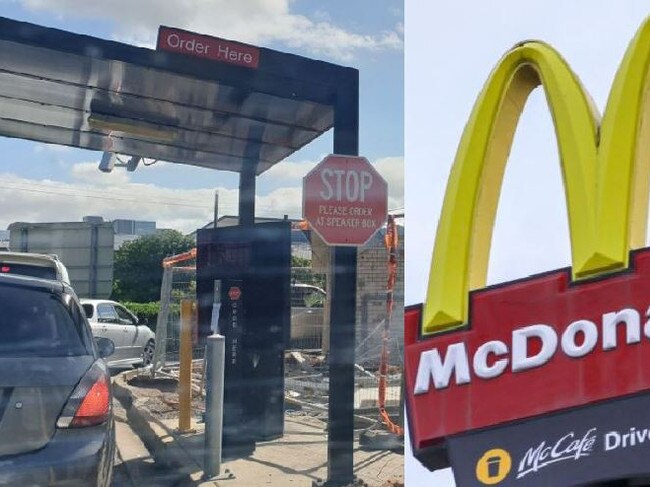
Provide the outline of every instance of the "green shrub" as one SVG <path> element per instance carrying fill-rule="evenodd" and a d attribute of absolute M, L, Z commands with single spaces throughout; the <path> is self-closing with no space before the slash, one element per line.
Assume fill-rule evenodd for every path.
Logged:
<path fill-rule="evenodd" d="M 121 304 L 135 314 L 140 319 L 146 319 L 150 328 L 155 332 L 158 314 L 160 310 L 160 302 L 139 303 L 131 302 L 121 302 Z"/>

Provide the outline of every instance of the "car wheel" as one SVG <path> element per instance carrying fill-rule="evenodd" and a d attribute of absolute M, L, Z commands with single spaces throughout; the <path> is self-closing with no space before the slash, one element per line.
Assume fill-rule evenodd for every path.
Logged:
<path fill-rule="evenodd" d="M 150 365 L 153 361 L 155 350 L 155 344 L 153 340 L 150 340 L 144 347 L 142 356 L 143 360 L 143 366 L 147 367 L 146 366 Z"/>

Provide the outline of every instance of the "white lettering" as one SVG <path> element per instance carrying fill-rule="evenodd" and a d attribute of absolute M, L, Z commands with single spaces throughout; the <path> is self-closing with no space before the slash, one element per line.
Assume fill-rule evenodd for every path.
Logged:
<path fill-rule="evenodd" d="M 640 342 L 640 314 L 634 309 L 627 308 L 617 312 L 607 313 L 603 315 L 602 320 L 603 336 L 602 340 L 603 350 L 609 350 L 614 349 L 617 345 L 616 328 L 618 324 L 625 323 L 626 327 L 626 340 L 627 344 L 636 343 Z"/>
<path fill-rule="evenodd" d="M 365 195 L 366 191 L 370 189 L 373 183 L 373 179 L 372 174 L 366 171 L 361 171 L 361 180 L 360 201 L 365 203 Z"/>
<path fill-rule="evenodd" d="M 650 307 L 648 307 L 646 311 L 646 318 L 647 320 L 644 326 L 644 333 L 645 337 L 650 338 Z"/>
<path fill-rule="evenodd" d="M 359 179 L 359 174 L 355 171 L 348 171 L 346 178 L 346 197 L 349 202 L 354 202 L 358 200 L 360 190 Z"/>
<path fill-rule="evenodd" d="M 551 326 L 543 324 L 536 324 L 512 331 L 512 371 L 516 372 L 533 368 L 538 367 L 544 364 L 550 359 L 557 349 L 558 339 L 557 334 Z M 536 355 L 528 356 L 528 344 L 530 338 L 540 338 L 542 346 Z"/>
<path fill-rule="evenodd" d="M 609 451 L 615 449 L 619 447 L 621 442 L 621 437 L 619 433 L 615 432 L 608 432 L 605 436 L 605 451 Z"/>
<path fill-rule="evenodd" d="M 596 326 L 593 322 L 586 320 L 579 320 L 570 324 L 562 335 L 561 343 L 561 347 L 565 354 L 571 357 L 581 357 L 592 351 L 597 343 L 598 339 L 598 331 Z M 584 336 L 582 345 L 577 345 L 576 340 L 576 335 L 581 332 Z"/>
<path fill-rule="evenodd" d="M 567 357 L 578 358 L 583 357 L 595 350 L 599 340 L 599 332 L 602 333 L 602 350 L 610 350 L 617 347 L 617 337 L 618 325 L 625 324 L 626 344 L 634 344 L 641 341 L 641 318 L 639 312 L 631 308 L 626 308 L 621 310 L 602 314 L 601 331 L 593 321 L 582 319 L 571 322 L 561 334 L 561 342 L 558 348 L 558 331 L 546 324 L 534 324 L 512 330 L 510 344 L 500 340 L 492 340 L 478 345 L 468 352 L 473 353 L 471 366 L 475 375 L 482 379 L 492 379 L 504 374 L 509 364 L 512 372 L 518 372 L 542 366 L 552 359 L 559 347 Z M 437 349 L 421 353 L 416 389 L 418 395 L 428 391 L 431 377 L 437 389 L 447 388 L 453 371 L 458 385 L 470 382 L 469 357 L 465 343 L 457 343 L 448 346 L 446 359 L 442 360 Z M 375 227 L 372 219 L 351 218 L 360 212 L 353 209 L 343 211 L 339 206 L 319 205 L 319 214 L 326 215 L 323 219 L 329 226 L 350 227 Z M 324 199 L 334 197 L 340 189 L 336 171 L 325 170 L 322 178 L 326 191 L 320 193 Z M 650 338 L 650 307 L 647 308 L 643 332 L 644 337 Z M 630 433 L 630 438 L 625 437 L 621 441 L 636 442 L 638 437 L 635 433 Z M 336 178 L 337 187 L 332 185 Z"/>
<path fill-rule="evenodd" d="M 517 480 L 532 472 L 536 472 L 540 469 L 557 462 L 568 460 L 578 460 L 583 457 L 589 456 L 593 451 L 596 442 L 595 427 L 586 432 L 582 438 L 577 438 L 573 431 L 563 436 L 552 446 L 546 444 L 546 441 L 542 441 L 537 447 L 531 447 L 523 457 L 518 467 Z"/>
<path fill-rule="evenodd" d="M 328 201 L 334 198 L 337 202 L 345 200 L 351 203 L 366 201 L 366 193 L 372 186 L 373 178 L 371 173 L 364 171 L 347 171 L 339 169 L 331 169 L 327 168 L 322 170 L 320 174 L 321 180 L 326 191 L 321 191 L 320 195 L 324 200 Z"/>
<path fill-rule="evenodd" d="M 445 357 L 443 362 L 437 349 L 426 351 L 421 354 L 418 369 L 415 387 L 414 394 L 422 394 L 428 392 L 431 379 L 433 379 L 434 387 L 440 389 L 448 387 L 452 372 L 455 374 L 456 385 L 470 383 L 470 373 L 467 352 L 464 343 L 457 343 L 448 346 Z"/>
<path fill-rule="evenodd" d="M 322 190 L 319 195 L 326 201 L 328 201 L 332 198 L 334 194 L 333 189 L 329 182 L 328 178 L 333 174 L 331 169 L 325 169 L 321 170 L 321 180 L 327 191 L 325 194 Z"/>
<path fill-rule="evenodd" d="M 175 48 L 179 47 L 180 37 L 176 34 L 170 34 L 167 38 L 167 42 L 169 46 Z"/>
<path fill-rule="evenodd" d="M 473 362 L 474 371 L 477 376 L 486 379 L 497 377 L 503 373 L 508 364 L 508 358 L 502 358 L 496 361 L 489 367 L 486 360 L 491 353 L 498 357 L 505 355 L 508 353 L 507 345 L 500 341 L 490 341 L 479 347 L 474 355 Z"/>

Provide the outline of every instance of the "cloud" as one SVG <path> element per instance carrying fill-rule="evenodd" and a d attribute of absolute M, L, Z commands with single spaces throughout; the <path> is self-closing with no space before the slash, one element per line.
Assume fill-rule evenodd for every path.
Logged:
<path fill-rule="evenodd" d="M 89 184 L 84 178 L 87 167 L 84 163 L 74 168 L 72 172 L 83 175 L 72 183 L 63 183 L 59 181 L 26 179 L 5 173 L 0 173 L 0 206 L 12 209 L 0 215 L 0 228 L 5 228 L 14 221 L 43 222 L 80 221 L 84 215 L 99 215 L 109 220 L 120 218 L 130 218 L 144 220 L 156 220 L 159 228 L 174 228 L 188 233 L 212 218 L 213 190 L 184 190 L 161 188 L 154 185 L 129 183 L 128 178 L 96 178 L 101 183 Z M 220 188 L 220 200 L 225 210 L 236 208 L 237 191 Z"/>
<path fill-rule="evenodd" d="M 161 187 L 154 184 L 135 183 L 131 181 L 131 174 L 120 168 L 108 174 L 98 172 L 96 162 L 75 163 L 70 169 L 71 182 L 27 179 L 8 173 L 0 173 L 0 207 L 11 209 L 0 214 L 0 228 L 5 228 L 11 223 L 17 221 L 40 222 L 79 221 L 86 215 L 99 215 L 108 220 L 123 218 L 156 221 L 159 228 L 172 228 L 188 233 L 203 225 L 213 217 L 214 189 L 176 189 Z M 271 173 L 282 185 L 256 197 L 256 214 L 260 216 L 302 218 L 302 178 L 317 162 L 286 162 L 284 172 Z M 403 208 L 403 157 L 387 157 L 375 160 L 375 166 L 389 184 L 389 208 Z M 219 193 L 219 215 L 236 215 L 238 211 L 238 190 L 224 187 L 216 188 Z"/>
<path fill-rule="evenodd" d="M 388 204 L 389 209 L 398 209 L 404 207 L 404 158 L 400 156 L 398 157 L 388 157 L 377 159 L 374 163 L 375 168 L 384 178 L 388 184 L 389 201 Z"/>
<path fill-rule="evenodd" d="M 289 180 L 294 181 L 300 181 L 310 171 L 314 168 L 318 161 L 304 161 L 296 162 L 287 160 L 275 165 L 264 173 L 260 178 L 271 181 L 285 181 Z"/>
<path fill-rule="evenodd" d="M 320 55 L 341 61 L 349 61 L 361 52 L 387 50 L 401 50 L 403 46 L 403 33 L 398 28 L 371 35 L 351 32 L 335 25 L 320 11 L 313 19 L 291 12 L 291 0 L 248 0 L 244 2 L 225 0 L 140 0 L 135 2 L 131 0 L 108 0 L 101 2 L 80 2 L 76 0 L 22 0 L 23 5 L 32 10 L 47 11 L 58 15 L 81 16 L 89 18 L 111 19 L 117 23 L 115 37 L 120 40 L 141 45 L 154 46 L 158 25 L 168 25 L 239 41 L 261 45 L 278 42 L 295 49 L 303 49 L 313 55 Z"/>
<path fill-rule="evenodd" d="M 68 146 L 61 145 L 55 144 L 39 143 L 34 145 L 34 149 L 33 149 L 35 153 L 45 153 L 49 152 L 54 153 L 64 153 L 69 152 L 72 148 Z"/>
<path fill-rule="evenodd" d="M 120 185 L 129 183 L 129 176 L 127 172 L 122 170 L 115 170 L 109 173 L 103 173 L 98 170 L 98 163 L 94 162 L 90 162 L 86 163 L 78 163 L 73 165 L 71 171 L 71 175 L 74 180 L 80 183 L 94 184 L 100 186 Z"/>

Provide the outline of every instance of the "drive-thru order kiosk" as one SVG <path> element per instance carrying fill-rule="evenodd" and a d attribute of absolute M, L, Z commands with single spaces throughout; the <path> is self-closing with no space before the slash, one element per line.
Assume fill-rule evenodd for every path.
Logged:
<path fill-rule="evenodd" d="M 333 154 L 358 155 L 358 70 L 320 61 L 165 27 L 160 28 L 157 51 L 0 18 L 0 135 L 236 172 L 240 174 L 239 225 L 254 227 L 254 201 L 256 177 L 325 132 L 333 128 Z M 353 246 L 332 248 L 333 283 L 331 325 L 331 368 L 328 461 L 328 485 L 341 485 L 353 480 L 353 394 L 354 340 L 349 341 L 349 329 L 354 330 L 356 286 L 356 250 Z M 268 437 L 279 432 L 268 425 Z M 210 330 L 201 325 L 203 336 Z"/>

